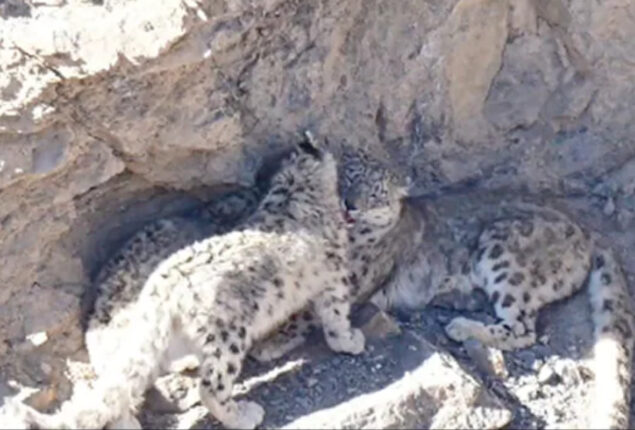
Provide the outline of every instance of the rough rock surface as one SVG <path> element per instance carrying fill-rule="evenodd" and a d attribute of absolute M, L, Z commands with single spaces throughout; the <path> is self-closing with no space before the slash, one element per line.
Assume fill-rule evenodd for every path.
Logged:
<path fill-rule="evenodd" d="M 436 428 L 441 429 L 458 428 L 469 429 L 502 428 L 511 421 L 511 413 L 498 400 L 487 393 L 480 384 L 462 370 L 451 356 L 434 352 L 419 368 L 407 373 L 398 381 L 381 390 L 356 397 L 335 407 L 304 416 L 284 426 L 285 429 L 330 428 L 355 429 L 367 428 L 371 429 L 388 428 Z"/>
<path fill-rule="evenodd" d="M 500 190 L 558 197 L 606 234 L 624 257 L 635 252 L 635 144 L 635 3 L 630 0 L 575 2 L 563 0 L 404 0 L 397 2 L 377 0 L 216 0 L 202 3 L 195 0 L 7 0 L 0 2 L 0 308 L 0 387 L 12 379 L 28 386 L 51 386 L 42 403 L 53 403 L 69 393 L 64 375 L 65 357 L 82 358 L 79 300 L 95 271 L 114 247 L 147 221 L 194 208 L 218 186 L 250 185 L 263 159 L 278 152 L 300 129 L 309 128 L 334 142 L 363 147 L 414 177 L 416 191 L 426 197 L 441 195 L 463 199 L 470 190 Z M 626 266 L 632 281 L 634 267 Z"/>

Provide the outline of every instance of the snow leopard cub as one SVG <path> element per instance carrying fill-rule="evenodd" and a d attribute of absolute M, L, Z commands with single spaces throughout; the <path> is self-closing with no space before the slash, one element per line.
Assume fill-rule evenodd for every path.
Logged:
<path fill-rule="evenodd" d="M 349 228 L 348 260 L 350 265 L 350 294 L 352 303 L 363 303 L 383 287 L 391 289 L 410 275 L 400 273 L 402 265 L 413 266 L 410 260 L 418 255 L 416 251 L 421 244 L 425 225 L 416 205 L 408 196 L 409 180 L 393 171 L 361 149 L 344 149 L 341 158 L 340 193 L 346 203 Z M 253 347 L 249 355 L 262 362 L 277 359 L 304 343 L 308 334 L 319 326 L 319 320 L 309 308 L 293 316 L 290 321 L 266 339 Z"/>
<path fill-rule="evenodd" d="M 246 219 L 256 208 L 261 197 L 257 189 L 241 188 L 223 194 L 196 212 L 195 217 L 177 216 L 159 220 L 146 226 L 129 239 L 104 265 L 93 282 L 96 298 L 90 313 L 84 337 L 93 373 L 99 375 L 107 368 L 111 357 L 119 346 L 119 339 L 129 325 L 129 309 L 137 299 L 147 279 L 163 260 L 179 249 L 208 236 L 225 233 Z M 177 361 L 187 356 L 187 341 L 177 338 L 172 341 L 161 365 L 162 372 L 183 370 L 183 367 L 194 367 L 191 363 Z M 76 379 L 92 379 L 93 375 L 77 375 Z"/>
<path fill-rule="evenodd" d="M 273 178 L 270 189 L 257 210 L 239 230 L 205 239 L 179 250 L 160 263 L 148 278 L 138 298 L 126 313 L 134 330 L 124 330 L 116 354 L 110 357 L 93 388 L 63 404 L 58 413 L 46 416 L 24 406 L 23 415 L 26 425 L 49 428 L 100 428 L 121 418 L 140 405 L 146 389 L 156 377 L 162 357 L 176 333 L 185 333 L 200 353 L 201 398 L 208 410 L 228 428 L 253 428 L 262 421 L 264 411 L 258 404 L 246 401 L 236 402 L 231 397 L 232 386 L 241 369 L 246 352 L 255 341 L 274 329 L 292 314 L 311 303 L 323 326 L 328 345 L 335 351 L 360 354 L 364 347 L 364 337 L 359 330 L 351 328 L 349 318 L 349 281 L 346 247 L 348 241 L 346 224 L 337 194 L 337 177 L 336 164 L 333 155 L 304 141 L 295 153 L 285 160 L 281 169 Z"/>

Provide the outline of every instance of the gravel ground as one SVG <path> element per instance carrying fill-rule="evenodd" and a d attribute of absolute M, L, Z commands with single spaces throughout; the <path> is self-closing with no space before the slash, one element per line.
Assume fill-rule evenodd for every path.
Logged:
<path fill-rule="evenodd" d="M 585 321 L 572 321 L 562 315 L 585 315 L 578 311 L 580 306 L 586 306 L 586 298 L 583 292 L 569 301 L 557 304 L 544 311 L 539 323 L 540 341 L 533 346 L 522 350 L 502 353 L 507 373 L 506 377 L 500 377 L 482 368 L 465 347 L 443 339 L 441 342 L 459 362 L 479 376 L 489 388 L 501 398 L 514 413 L 514 418 L 509 427 L 533 429 L 547 428 L 571 428 L 575 426 L 577 418 L 582 416 L 586 410 L 587 394 L 592 382 L 583 364 L 583 353 L 590 345 L 591 326 Z M 416 314 L 407 325 L 413 325 L 426 336 L 443 329 L 439 322 L 448 321 L 460 312 L 431 307 L 426 311 Z M 460 314 L 468 314 L 485 321 L 490 315 L 462 311 Z M 557 334 L 559 330 L 569 334 L 565 336 Z"/>

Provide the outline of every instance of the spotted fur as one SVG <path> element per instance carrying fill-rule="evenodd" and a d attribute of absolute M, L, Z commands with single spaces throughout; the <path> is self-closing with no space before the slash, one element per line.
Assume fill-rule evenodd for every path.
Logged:
<path fill-rule="evenodd" d="M 270 189 L 257 210 L 238 231 L 212 236 L 180 249 L 166 258 L 150 274 L 137 300 L 117 314 L 135 330 L 123 330 L 116 351 L 99 371 L 94 387 L 64 403 L 57 414 L 46 415 L 22 408 L 29 426 L 52 428 L 98 428 L 118 422 L 138 406 L 148 385 L 156 378 L 161 366 L 161 359 L 179 333 L 187 335 L 202 358 L 199 371 L 202 383 L 201 398 L 211 413 L 227 427 L 254 428 L 263 418 L 263 409 L 253 402 L 236 402 L 231 399 L 231 385 L 240 372 L 243 358 L 251 345 L 310 302 L 322 325 L 328 345 L 334 350 L 356 354 L 363 350 L 364 340 L 360 330 L 351 328 L 348 318 L 350 297 L 345 279 L 349 279 L 346 250 L 347 232 L 338 197 L 336 165 L 331 154 L 315 149 L 309 151 L 304 149 L 286 161 L 280 172 L 274 176 Z"/>
<path fill-rule="evenodd" d="M 396 275 L 398 264 L 416 255 L 415 248 L 423 240 L 424 224 L 414 203 L 406 197 L 408 182 L 396 175 L 363 151 L 349 151 L 344 152 L 342 162 L 340 192 L 344 199 L 352 222 L 349 232 L 348 260 L 350 265 L 350 291 L 352 303 L 361 303 L 366 301 L 387 282 L 398 282 L 402 279 Z M 305 342 L 306 336 L 318 326 L 317 320 L 309 308 L 293 316 L 290 321 L 264 341 L 252 348 L 251 355 L 259 361 L 267 361 L 281 357 Z"/>
<path fill-rule="evenodd" d="M 603 428 L 620 429 L 629 428 L 631 367 L 633 351 L 633 333 L 634 327 L 631 300 L 625 278 L 617 261 L 610 251 L 597 248 L 593 259 L 594 266 L 589 278 L 589 289 L 594 325 L 593 369 L 595 377 L 593 400 L 593 411 L 588 422 L 589 428 Z"/>
<path fill-rule="evenodd" d="M 593 314 L 595 343 L 592 365 L 595 375 L 595 393 L 593 399 L 593 410 L 589 419 L 590 428 L 628 428 L 631 366 L 634 321 L 631 300 L 626 282 L 614 255 L 609 250 L 604 249 L 578 226 L 561 213 L 544 208 L 543 214 L 535 213 L 531 215 L 504 219 L 493 223 L 483 230 L 478 240 L 478 244 L 465 264 L 457 265 L 462 268 L 443 278 L 436 293 L 440 294 L 455 289 L 466 292 L 478 287 L 486 292 L 498 318 L 492 325 L 463 317 L 456 317 L 444 328 L 449 337 L 459 342 L 472 338 L 502 350 L 511 350 L 530 346 L 536 342 L 536 320 L 540 309 L 550 303 L 566 298 L 582 288 L 587 283 Z M 389 290 L 383 292 L 383 307 L 413 302 L 413 288 L 401 291 Z"/>

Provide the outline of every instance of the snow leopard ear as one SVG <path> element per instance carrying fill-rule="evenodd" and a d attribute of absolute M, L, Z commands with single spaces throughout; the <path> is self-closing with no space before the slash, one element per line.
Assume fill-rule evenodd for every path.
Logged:
<path fill-rule="evenodd" d="M 323 154 L 319 144 L 313 135 L 308 129 L 304 133 L 303 139 L 299 140 L 298 146 L 300 150 L 311 155 L 316 158 L 321 159 Z"/>
<path fill-rule="evenodd" d="M 410 176 L 406 176 L 403 180 L 400 180 L 398 185 L 396 184 L 392 186 L 392 196 L 399 200 L 408 198 L 413 196 L 413 192 L 415 183 Z"/>

